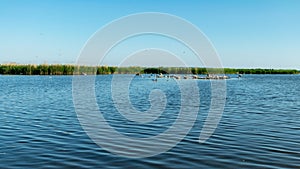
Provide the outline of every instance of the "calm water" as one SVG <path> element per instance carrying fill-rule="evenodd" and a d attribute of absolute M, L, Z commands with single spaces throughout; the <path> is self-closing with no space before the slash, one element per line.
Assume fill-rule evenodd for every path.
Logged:
<path fill-rule="evenodd" d="M 0 168 L 110 168 L 114 169 L 119 168 L 300 168 L 300 75 L 246 75 L 241 79 L 233 79 L 227 80 L 227 94 L 226 103 L 222 118 L 213 136 L 206 142 L 202 144 L 198 143 L 199 134 L 210 105 L 210 81 L 197 80 L 200 91 L 200 110 L 194 126 L 186 137 L 178 144 L 168 152 L 152 157 L 137 159 L 130 159 L 111 154 L 93 142 L 82 129 L 75 112 L 72 97 L 72 76 L 0 76 L 0 158 Z M 161 79 L 157 83 L 145 78 L 135 78 L 130 87 L 130 99 L 136 109 L 144 111 L 150 108 L 148 97 L 151 90 L 158 89 L 164 91 L 167 98 L 167 108 L 160 118 L 148 125 L 136 125 L 120 116 L 112 104 L 113 102 L 109 94 L 111 89 L 109 85 L 112 76 L 96 76 L 96 92 L 97 100 L 106 119 L 121 133 L 130 137 L 145 138 L 156 135 L 166 130 L 175 121 L 180 105 L 179 89 L 174 81 Z"/>

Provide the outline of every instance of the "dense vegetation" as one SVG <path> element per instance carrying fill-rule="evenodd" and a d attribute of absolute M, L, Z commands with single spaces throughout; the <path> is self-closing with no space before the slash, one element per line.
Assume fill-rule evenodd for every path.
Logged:
<path fill-rule="evenodd" d="M 293 69 L 262 69 L 258 68 L 254 69 L 236 69 L 228 68 L 224 68 L 225 73 L 228 74 L 240 73 L 241 74 L 298 74 L 300 73 L 299 70 Z"/>
<path fill-rule="evenodd" d="M 63 75 L 84 74 L 112 74 L 116 71 L 116 67 L 101 66 L 99 67 L 84 66 L 64 65 L 0 65 L 0 74 L 21 75 Z"/>
<path fill-rule="evenodd" d="M 0 74 L 19 75 L 57 75 L 90 74 L 127 74 L 146 73 L 150 74 L 151 73 L 157 74 L 161 73 L 166 74 L 164 73 L 175 74 L 209 74 L 207 73 L 214 74 L 237 74 L 235 73 L 244 74 L 296 74 L 300 73 L 298 70 L 294 70 L 292 69 L 288 70 L 280 69 L 240 69 L 226 68 L 222 69 L 216 68 L 198 68 L 172 67 L 168 67 L 164 68 L 164 67 L 155 68 L 135 67 L 124 67 L 102 66 L 93 67 L 91 66 L 86 66 L 64 65 L 11 65 L 5 64 L 0 66 Z"/>

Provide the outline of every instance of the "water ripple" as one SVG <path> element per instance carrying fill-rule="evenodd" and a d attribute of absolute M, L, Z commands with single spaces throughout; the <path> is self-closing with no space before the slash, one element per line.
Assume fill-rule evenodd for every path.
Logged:
<path fill-rule="evenodd" d="M 46 76 L 0 76 L 0 83 L 0 125 L 0 168 L 106 168 L 110 169 L 125 168 L 275 168 L 300 168 L 300 88 L 299 84 L 300 76 L 282 75 L 246 75 L 239 80 L 228 80 L 226 104 L 221 122 L 213 136 L 206 143 L 198 144 L 199 135 L 210 106 L 210 83 L 206 81 L 197 81 L 200 91 L 200 105 L 194 105 L 186 101 L 189 106 L 201 106 L 197 121 L 187 136 L 170 151 L 153 157 L 138 159 L 126 159 L 110 153 L 99 147 L 88 137 L 81 127 L 77 119 L 72 100 L 72 76 L 54 76 L 50 78 Z M 176 120 L 180 106 L 178 87 L 171 81 L 162 81 L 155 83 L 148 79 L 136 79 L 132 82 L 130 98 L 135 108 L 142 111 L 149 109 L 149 92 L 154 89 L 161 89 L 168 99 L 166 109 L 157 120 L 146 124 L 137 124 L 122 117 L 112 105 L 113 101 L 109 95 L 111 88 L 107 84 L 112 76 L 98 76 L 96 80 L 96 93 L 99 106 L 107 121 L 121 133 L 130 137 L 145 138 L 151 137 L 163 132 Z M 167 139 L 162 141 L 160 146 L 169 143 Z M 137 147 L 136 151 L 145 151 Z M 127 148 L 120 145 L 120 149 Z"/>

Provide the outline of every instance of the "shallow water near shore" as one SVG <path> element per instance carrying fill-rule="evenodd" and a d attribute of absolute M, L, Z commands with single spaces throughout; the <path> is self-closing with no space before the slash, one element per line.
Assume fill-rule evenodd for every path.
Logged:
<path fill-rule="evenodd" d="M 190 81 L 196 81 L 200 91 L 200 102 L 198 116 L 193 127 L 185 138 L 169 151 L 152 157 L 137 159 L 129 159 L 112 154 L 95 144 L 83 130 L 77 118 L 72 99 L 72 76 L 0 76 L 0 125 L 0 168 L 109 168 L 113 169 L 124 168 L 300 168 L 300 75 L 244 75 L 241 79 L 234 78 L 226 80 L 227 90 L 226 102 L 222 118 L 215 132 L 209 140 L 202 144 L 198 143 L 199 135 L 210 106 L 210 80 L 186 80 Z M 163 132 L 174 123 L 180 107 L 180 98 L 179 89 L 173 79 L 159 79 L 155 83 L 149 78 L 134 78 L 130 87 L 130 99 L 134 107 L 139 110 L 144 111 L 150 108 L 148 98 L 152 89 L 159 89 L 165 92 L 169 108 L 163 113 L 159 119 L 148 125 L 136 125 L 123 119 L 113 105 L 113 101 L 110 96 L 112 75 L 98 75 L 96 79 L 96 97 L 105 118 L 109 121 L 111 126 L 116 127 L 119 132 L 130 137 L 144 138 L 153 136 Z M 124 78 L 129 75 L 116 75 Z"/>

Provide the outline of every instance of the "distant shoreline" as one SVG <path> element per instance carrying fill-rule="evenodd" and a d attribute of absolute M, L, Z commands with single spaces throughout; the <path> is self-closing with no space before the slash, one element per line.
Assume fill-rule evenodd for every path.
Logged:
<path fill-rule="evenodd" d="M 141 67 L 137 66 L 127 67 L 105 66 L 89 66 L 67 65 L 60 64 L 52 65 L 48 65 L 44 64 L 38 65 L 34 65 L 30 64 L 26 65 L 16 64 L 0 64 L 0 74 L 3 75 L 90 75 L 113 74 L 138 74 L 136 73 L 145 74 L 199 74 L 299 74 L 300 71 L 295 69 L 276 69 L 248 68 L 215 68 L 193 67 L 155 67 Z"/>

